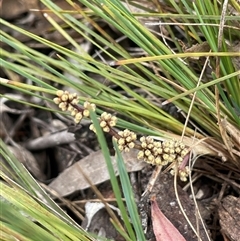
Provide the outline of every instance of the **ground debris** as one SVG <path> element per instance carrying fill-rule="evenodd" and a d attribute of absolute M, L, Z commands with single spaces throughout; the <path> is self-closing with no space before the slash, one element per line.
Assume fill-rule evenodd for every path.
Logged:
<path fill-rule="evenodd" d="M 221 231 L 223 234 L 227 236 L 229 241 L 240 241 L 240 236 L 239 232 L 240 228 L 240 198 L 235 197 L 229 195 L 223 199 L 221 205 L 219 209 L 219 215 L 220 219 Z"/>

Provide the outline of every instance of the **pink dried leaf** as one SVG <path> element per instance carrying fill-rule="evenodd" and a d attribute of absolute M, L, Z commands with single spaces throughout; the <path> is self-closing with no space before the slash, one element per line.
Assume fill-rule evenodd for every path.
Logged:
<path fill-rule="evenodd" d="M 186 240 L 173 225 L 164 215 L 159 208 L 155 198 L 154 196 L 151 200 L 152 201 L 151 208 L 151 213 L 153 226 L 153 230 L 157 241 L 167 241 L 186 241 Z"/>

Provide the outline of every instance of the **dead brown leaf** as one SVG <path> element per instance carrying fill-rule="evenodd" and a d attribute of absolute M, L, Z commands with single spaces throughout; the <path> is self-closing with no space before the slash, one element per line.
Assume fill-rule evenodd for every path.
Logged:
<path fill-rule="evenodd" d="M 0 11 L 0 17 L 5 19 L 7 20 L 11 20 L 16 18 L 20 15 L 28 11 L 28 9 L 26 5 L 25 5 L 23 1 L 19 0 L 7 0 L 3 1 L 2 0 L 2 5 Z"/>
<path fill-rule="evenodd" d="M 185 53 L 191 53 L 204 52 L 208 52 L 210 51 L 210 47 L 208 43 L 209 42 L 202 42 L 204 43 L 196 44 L 185 50 Z M 191 57 L 191 59 L 195 59 L 197 60 L 201 57 Z"/>
<path fill-rule="evenodd" d="M 193 138 L 187 137 L 183 137 L 182 142 L 187 146 L 191 147 L 191 149 L 194 153 L 196 155 L 207 155 L 216 156 L 217 154 L 217 152 L 211 148 L 210 149 L 209 143 L 208 143 L 205 141 L 200 141 L 196 139 L 194 140 Z M 177 135 L 172 133 L 168 133 L 168 138 L 172 138 L 177 140 L 181 140 L 181 137 Z M 163 140 L 163 138 L 153 136 L 154 139 L 159 140 Z"/>
<path fill-rule="evenodd" d="M 22 163 L 31 173 L 31 174 L 39 180 L 44 181 L 42 180 L 46 180 L 46 176 L 45 175 L 42 171 L 36 159 L 35 158 L 29 151 L 22 147 L 18 146 L 8 146 L 9 151 L 16 157 L 17 157 L 18 161 Z"/>
<path fill-rule="evenodd" d="M 77 167 L 79 165 L 85 174 L 87 175 L 94 185 L 96 185 L 105 181 L 109 180 L 109 175 L 108 171 L 104 157 L 101 152 L 102 151 L 97 151 L 85 157 L 61 173 L 54 181 L 49 184 L 50 188 L 54 189 L 59 195 L 64 196 L 68 195 L 78 190 L 82 190 L 90 187 L 89 183 L 85 180 L 84 176 L 80 173 Z M 125 162 L 127 171 L 132 172 L 141 170 L 146 164 L 145 162 L 137 160 L 136 155 L 137 157 L 136 150 L 133 150 L 128 153 L 123 153 L 123 158 Z M 116 175 L 118 175 L 116 159 L 115 157 L 112 157 L 112 161 L 113 165 Z"/>
<path fill-rule="evenodd" d="M 106 210 L 104 204 L 99 202 L 87 202 L 85 206 L 85 210 L 86 216 L 81 225 L 84 229 L 85 230 L 94 233 L 96 233 L 98 236 L 105 237 L 112 240 L 117 240 L 119 241 L 124 239 L 119 235 L 119 234 L 115 228 L 110 220 L 109 215 Z M 112 205 L 107 205 L 119 215 L 120 215 L 120 213 L 119 209 Z"/>
<path fill-rule="evenodd" d="M 222 121 L 227 131 L 230 135 L 232 138 L 233 142 L 238 150 L 240 150 L 240 130 L 234 126 L 225 119 L 222 120 Z"/>
<path fill-rule="evenodd" d="M 52 133 L 48 135 L 42 136 L 33 140 L 30 140 L 30 141 L 26 143 L 26 148 L 29 150 L 40 150 L 53 147 L 64 144 L 68 144 L 71 143 L 76 140 L 74 136 L 74 133 L 70 133 L 66 128 L 65 130 L 54 133 Z"/>
<path fill-rule="evenodd" d="M 59 7 L 64 10 L 67 11 L 76 11 L 76 9 L 75 9 L 65 0 L 58 0 L 54 2 Z M 48 12 L 46 13 L 55 21 L 59 23 L 62 22 L 62 19 L 53 13 L 45 10 L 50 10 L 46 7 L 44 6 L 40 9 L 44 12 Z M 72 16 L 76 18 L 82 17 L 79 15 L 81 14 L 74 14 L 73 12 Z M 72 1 L 75 2 L 77 3 L 77 1 Z"/>

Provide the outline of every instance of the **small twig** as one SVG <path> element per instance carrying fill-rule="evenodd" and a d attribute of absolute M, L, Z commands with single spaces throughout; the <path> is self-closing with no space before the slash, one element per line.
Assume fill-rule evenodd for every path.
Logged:
<path fill-rule="evenodd" d="M 195 91 L 193 95 L 189 109 L 187 115 L 186 119 L 182 133 L 181 140 L 182 141 L 185 134 L 185 130 L 186 130 L 189 119 L 191 114 L 191 110 L 192 110 L 194 102 L 196 97 L 197 91 Z M 196 87 L 199 87 L 203 76 L 205 70 L 207 66 L 209 60 L 209 56 L 207 57 L 205 62 L 201 73 Z"/>
<path fill-rule="evenodd" d="M 156 166 L 152 174 L 150 179 L 149 180 L 146 190 L 143 192 L 142 196 L 146 196 L 146 195 L 151 193 L 152 189 L 153 188 L 156 181 L 162 169 L 162 166 Z"/>

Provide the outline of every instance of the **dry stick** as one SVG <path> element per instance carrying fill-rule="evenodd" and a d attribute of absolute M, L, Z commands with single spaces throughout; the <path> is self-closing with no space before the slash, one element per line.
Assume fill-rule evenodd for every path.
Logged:
<path fill-rule="evenodd" d="M 187 127 L 187 123 L 188 124 L 191 112 L 191 111 L 193 107 L 194 102 L 196 97 L 197 91 L 195 91 L 192 98 L 188 113 L 186 119 L 184 126 L 184 127 L 181 137 L 181 141 L 183 141 L 183 138 Z M 209 60 L 209 56 L 208 55 L 205 62 L 201 73 L 196 87 L 199 87 L 203 76 L 205 70 L 207 66 Z"/>
<path fill-rule="evenodd" d="M 217 85 L 215 87 L 215 99 L 217 114 L 218 123 L 221 136 L 224 143 L 226 145 L 227 149 L 231 156 L 233 160 L 237 165 L 237 161 L 231 150 L 232 149 L 229 143 L 228 136 L 223 124 L 221 120 L 220 105 L 219 91 Z M 223 27 L 224 29 L 225 15 L 227 10 L 228 0 L 225 0 L 223 4 L 223 7 L 220 21 L 220 25 L 218 35 L 218 51 L 219 51 L 222 45 Z M 216 57 L 216 77 L 219 78 L 220 78 L 220 57 Z"/>
<path fill-rule="evenodd" d="M 72 202 L 62 197 L 54 190 L 49 187 L 43 183 L 39 182 L 39 183 L 41 186 L 42 187 L 48 192 L 52 195 L 57 198 L 73 212 L 82 222 L 84 219 L 83 215 L 80 212 L 80 211 L 83 212 L 85 211 L 83 210 L 75 204 Z"/>
<path fill-rule="evenodd" d="M 163 166 L 159 165 L 161 166 L 157 165 L 154 170 L 150 178 L 145 191 L 143 192 L 142 197 L 146 196 L 146 195 L 151 193 L 153 187 L 161 171 L 162 167 Z"/>
<path fill-rule="evenodd" d="M 221 26 L 218 24 L 202 23 L 181 23 L 173 22 L 175 23 L 171 22 L 162 22 L 160 21 L 156 23 L 146 22 L 145 25 L 152 26 L 158 25 L 163 26 L 165 25 L 170 26 L 170 25 L 177 26 L 175 25 L 180 26 L 210 26 L 217 27 Z M 239 27 L 232 26 L 228 25 L 222 25 L 226 28 L 239 30 Z"/>
<path fill-rule="evenodd" d="M 177 166 L 175 166 L 175 167 L 174 184 L 175 194 L 178 201 L 179 206 L 182 212 L 188 223 L 192 229 L 199 239 L 200 240 L 202 240 L 197 232 L 191 223 L 186 214 L 179 198 L 178 192 L 177 189 Z M 182 133 L 181 140 L 182 142 L 185 132 L 190 116 L 191 110 L 192 110 L 195 99 L 197 92 L 194 92 L 191 103 L 189 109 L 184 126 L 183 132 Z M 197 88 L 199 86 L 205 70 L 207 66 L 209 60 L 209 56 L 208 55 L 205 62 L 201 73 L 197 84 Z M 197 212 L 200 218 L 202 224 L 204 228 L 206 234 L 208 238 L 208 240 L 211 240 L 209 236 L 203 221 L 199 212 L 199 210 L 197 207 Z M 190 171 L 192 167 L 190 165 L 191 154 L 190 153 L 189 162 L 189 169 Z M 197 221 L 197 228 L 199 231 L 198 219 Z M 194 192 L 193 195 L 194 197 Z M 190 174 L 189 176 L 191 176 Z M 195 203 L 196 205 L 196 202 Z"/>
<path fill-rule="evenodd" d="M 219 195 L 217 199 L 217 203 L 216 203 L 219 208 L 220 204 L 220 203 L 222 199 L 225 192 L 225 190 L 227 186 L 228 184 L 229 186 L 228 182 L 224 181 L 224 182 L 221 188 Z M 215 227 L 217 226 L 217 222 L 219 218 L 217 214 L 215 212 L 215 214 L 213 218 L 213 226 Z M 231 172 L 230 170 L 227 176 L 228 180 L 232 174 L 232 170 Z M 216 237 L 216 230 L 214 230 L 215 234 Z"/>
<path fill-rule="evenodd" d="M 198 233 L 193 226 L 191 222 L 187 216 L 181 203 L 178 195 L 177 184 L 177 177 L 178 176 L 174 175 L 174 188 L 177 200 L 181 211 L 187 221 L 189 225 L 192 229 L 194 233 L 195 233 L 198 238 L 199 241 L 203 241 L 199 235 Z M 175 166 L 175 173 L 177 173 L 177 166 Z"/>
<path fill-rule="evenodd" d="M 209 236 L 209 234 L 204 223 L 202 216 L 201 216 L 199 208 L 197 203 L 196 198 L 193 187 L 192 182 L 193 184 L 193 181 L 191 177 L 191 175 L 189 176 L 191 191 L 193 198 L 194 203 L 196 207 L 196 209 L 198 216 L 200 219 L 205 232 L 207 237 L 208 237 L 208 239 L 209 241 L 212 239 Z M 195 163 L 200 156 L 196 157 L 195 157 L 193 161 L 191 166 L 193 167 Z M 198 224 L 198 219 L 196 220 L 197 222 Z M 199 229 L 199 226 L 198 227 Z"/>
<path fill-rule="evenodd" d="M 123 227 L 115 214 L 112 210 L 108 205 L 108 204 L 105 200 L 103 196 L 99 190 L 97 188 L 91 181 L 86 174 L 82 169 L 79 164 L 78 166 L 77 164 L 77 168 L 79 171 L 90 185 L 93 190 L 100 200 L 101 200 L 110 216 L 115 223 L 121 230 L 125 231 Z"/>

